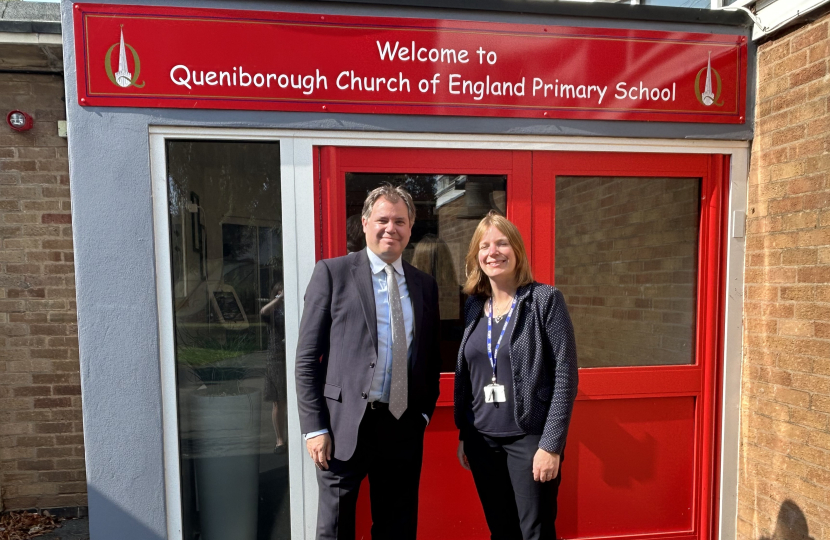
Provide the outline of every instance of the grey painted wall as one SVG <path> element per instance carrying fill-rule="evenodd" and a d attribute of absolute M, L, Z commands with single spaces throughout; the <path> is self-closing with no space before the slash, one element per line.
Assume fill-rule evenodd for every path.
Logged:
<path fill-rule="evenodd" d="M 469 133 L 735 139 L 746 140 L 752 137 L 751 126 L 550 120 L 396 116 L 347 114 L 100 108 L 78 106 L 71 2 L 64 0 L 62 8 L 71 184 L 86 455 L 92 540 L 152 540 L 166 538 L 159 358 L 148 131 L 150 125 Z M 234 2 L 202 0 L 178 3 L 205 7 L 346 14 L 451 18 L 558 25 L 657 28 L 641 23 L 485 12 L 434 10 L 325 3 Z M 745 34 L 744 28 L 661 24 L 658 29 Z M 754 88 L 754 49 L 750 45 L 750 88 Z M 747 117 L 754 118 L 752 107 L 747 106 Z M 176 2 L 151 2 L 171 6 Z M 151 4 L 134 0 L 131 4 Z"/>

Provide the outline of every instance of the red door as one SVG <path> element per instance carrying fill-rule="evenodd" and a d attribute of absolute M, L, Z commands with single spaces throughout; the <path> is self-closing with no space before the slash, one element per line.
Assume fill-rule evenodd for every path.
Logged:
<path fill-rule="evenodd" d="M 317 148 L 320 243 L 317 258 L 335 257 L 361 248 L 358 221 L 364 195 L 383 181 L 405 184 L 416 200 L 417 216 L 410 245 L 404 255 L 409 262 L 434 275 L 439 283 L 443 370 L 439 405 L 427 431 L 420 501 L 419 538 L 485 539 L 490 538 L 470 475 L 456 461 L 457 432 L 452 421 L 452 373 L 463 326 L 463 260 L 476 222 L 492 207 L 505 213 L 522 231 L 537 281 L 555 284 L 564 292 L 574 322 L 580 359 L 580 388 L 565 455 L 557 528 L 562 538 L 711 538 L 715 519 L 717 455 L 716 414 L 723 264 L 724 158 L 717 156 L 350 148 Z M 368 483 L 362 488 L 357 537 L 369 538 Z"/>
<path fill-rule="evenodd" d="M 726 160 L 722 156 L 577 153 L 535 153 L 533 161 L 533 227 L 534 269 L 537 280 L 556 284 L 565 295 L 575 327 L 580 365 L 579 392 L 567 444 L 559 502 L 558 533 L 565 538 L 712 538 L 716 520 L 717 424 L 717 396 L 723 287 Z"/>

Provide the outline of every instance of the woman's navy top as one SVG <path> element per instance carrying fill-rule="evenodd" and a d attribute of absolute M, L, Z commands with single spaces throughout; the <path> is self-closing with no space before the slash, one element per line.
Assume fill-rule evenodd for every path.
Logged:
<path fill-rule="evenodd" d="M 498 350 L 497 367 L 497 384 L 504 385 L 506 402 L 498 403 L 486 403 L 483 388 L 492 383 L 493 373 L 487 350 L 487 337 L 488 317 L 482 313 L 465 345 L 464 354 L 469 370 L 472 393 L 471 411 L 468 411 L 468 418 L 471 414 L 470 422 L 478 431 L 487 435 L 500 437 L 522 435 L 523 433 L 516 423 L 514 409 L 515 402 L 510 355 L 510 338 L 515 322 L 515 310 Z M 502 329 L 506 321 L 506 317 L 497 323 L 494 319 L 491 334 L 492 349 L 494 353 Z"/>

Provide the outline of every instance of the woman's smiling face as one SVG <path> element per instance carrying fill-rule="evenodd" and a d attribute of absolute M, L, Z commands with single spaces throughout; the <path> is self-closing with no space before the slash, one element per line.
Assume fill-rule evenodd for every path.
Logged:
<path fill-rule="evenodd" d="M 506 235 L 496 227 L 492 225 L 482 237 L 479 243 L 478 263 L 483 271 L 489 278 L 498 280 L 512 277 L 515 272 L 516 266 L 515 256 L 512 248 Z"/>

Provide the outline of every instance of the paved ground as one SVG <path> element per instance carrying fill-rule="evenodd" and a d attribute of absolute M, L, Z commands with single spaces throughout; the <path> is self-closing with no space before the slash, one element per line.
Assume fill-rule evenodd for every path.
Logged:
<path fill-rule="evenodd" d="M 73 519 L 64 521 L 61 527 L 54 530 L 44 535 L 37 537 L 36 540 L 89 540 L 89 525 L 88 518 L 81 518 L 79 519 Z"/>

